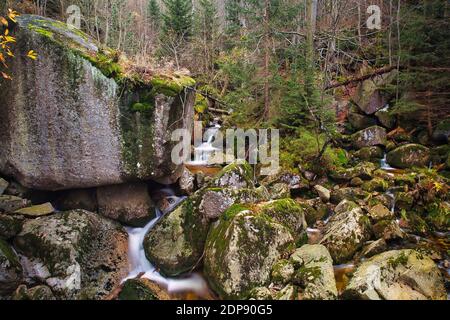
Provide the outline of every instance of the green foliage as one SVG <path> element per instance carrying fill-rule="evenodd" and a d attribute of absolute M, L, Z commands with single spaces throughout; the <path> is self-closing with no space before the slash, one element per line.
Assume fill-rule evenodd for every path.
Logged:
<path fill-rule="evenodd" d="M 301 127 L 296 130 L 296 135 L 282 138 L 280 146 L 280 160 L 282 168 L 289 170 L 298 171 L 298 166 L 317 172 L 324 172 L 324 170 L 330 170 L 347 165 L 349 161 L 346 152 L 341 149 L 336 149 L 328 146 L 321 159 L 316 159 L 325 143 L 326 139 L 325 134 L 315 134 L 312 130 Z"/>
<path fill-rule="evenodd" d="M 169 34 L 174 35 L 178 38 L 188 39 L 192 34 L 193 21 L 192 6 L 192 0 L 163 0 L 166 9 L 163 15 L 163 32 L 167 35 Z"/>
<path fill-rule="evenodd" d="M 161 23 L 162 16 L 161 15 L 161 10 L 157 0 L 148 0 L 147 14 L 150 20 L 152 27 L 156 30 L 160 27 Z"/>

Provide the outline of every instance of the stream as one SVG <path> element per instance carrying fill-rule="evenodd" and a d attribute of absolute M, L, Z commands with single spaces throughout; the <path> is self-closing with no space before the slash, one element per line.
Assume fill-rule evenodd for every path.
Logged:
<path fill-rule="evenodd" d="M 205 296 L 208 292 L 208 285 L 202 276 L 196 273 L 191 274 L 184 278 L 167 278 L 160 274 L 157 270 L 146 257 L 143 244 L 145 236 L 164 215 L 171 212 L 187 198 L 185 197 L 179 197 L 172 195 L 165 198 L 169 201 L 170 206 L 162 212 L 159 208 L 156 209 L 156 218 L 151 221 L 142 228 L 126 228 L 128 235 L 128 252 L 130 264 L 130 273 L 122 282 L 139 277 L 148 279 L 156 283 L 166 289 L 169 294 L 189 293 L 193 293 L 199 296 Z M 172 189 L 166 188 L 159 191 L 163 191 L 173 193 Z"/>
<path fill-rule="evenodd" d="M 185 197 L 180 197 L 175 194 L 174 190 L 167 186 L 159 190 L 159 192 L 165 194 L 165 199 L 170 205 L 164 209 L 156 208 L 156 217 L 142 228 L 126 228 L 128 235 L 128 247 L 130 266 L 130 273 L 123 281 L 136 278 L 140 276 L 150 280 L 165 288 L 169 294 L 187 293 L 185 292 L 193 293 L 199 296 L 206 296 L 209 291 L 207 283 L 201 275 L 195 273 L 183 278 L 167 278 L 160 274 L 157 270 L 146 257 L 143 243 L 146 235 L 163 216 L 171 212 L 187 198 Z M 212 126 L 206 129 L 204 136 L 205 142 L 194 148 L 194 160 L 186 163 L 187 166 L 201 168 L 208 166 L 210 157 L 215 151 L 220 150 L 212 146 L 215 138 L 221 127 L 218 123 L 211 123 Z"/>

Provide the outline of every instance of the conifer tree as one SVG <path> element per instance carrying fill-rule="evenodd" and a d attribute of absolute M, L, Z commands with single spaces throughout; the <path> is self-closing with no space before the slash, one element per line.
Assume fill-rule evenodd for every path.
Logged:
<path fill-rule="evenodd" d="M 163 29 L 164 33 L 174 35 L 179 38 L 188 39 L 192 35 L 193 19 L 193 9 L 192 0 L 163 0 L 166 9 L 163 15 L 163 23 L 164 21 Z"/>
<path fill-rule="evenodd" d="M 147 13 L 150 20 L 150 23 L 153 29 L 153 30 L 157 30 L 160 26 L 161 22 L 161 10 L 157 0 L 149 0 L 148 2 Z"/>

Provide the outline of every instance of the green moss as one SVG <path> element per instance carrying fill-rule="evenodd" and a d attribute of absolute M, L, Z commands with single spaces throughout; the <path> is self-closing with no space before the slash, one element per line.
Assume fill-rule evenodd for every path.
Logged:
<path fill-rule="evenodd" d="M 395 269 L 396 268 L 401 265 L 405 266 L 408 262 L 409 254 L 408 256 L 405 252 L 401 252 L 397 257 L 390 258 L 387 263 L 388 263 L 388 266 Z"/>
<path fill-rule="evenodd" d="M 237 214 L 243 211 L 249 210 L 251 208 L 247 205 L 239 204 L 234 204 L 228 209 L 227 209 L 223 215 L 223 220 L 228 221 L 232 220 Z"/>
<path fill-rule="evenodd" d="M 9 262 L 11 265 L 17 268 L 21 268 L 21 265 L 19 261 L 17 256 L 7 242 L 1 239 L 0 240 L 0 254 L 4 256 Z"/>
<path fill-rule="evenodd" d="M 152 91 L 154 95 L 159 94 L 163 94 L 170 97 L 174 97 L 178 95 L 187 87 L 195 85 L 195 80 L 190 77 L 186 76 L 174 76 L 170 77 L 161 75 L 159 76 L 155 76 L 150 82 L 153 88 Z"/>
<path fill-rule="evenodd" d="M 119 295 L 119 300 L 131 300 L 135 301 L 139 300 L 143 301 L 154 300 L 158 300 L 153 293 L 141 280 L 137 279 L 126 280 L 122 290 Z"/>
<path fill-rule="evenodd" d="M 154 106 L 150 103 L 146 102 L 142 103 L 140 102 L 136 102 L 138 103 L 134 103 L 131 108 L 134 111 L 143 112 L 153 110 Z"/>
<path fill-rule="evenodd" d="M 206 112 L 208 108 L 209 107 L 207 98 L 200 94 L 196 94 L 196 99 L 194 107 L 196 112 L 202 114 Z"/>

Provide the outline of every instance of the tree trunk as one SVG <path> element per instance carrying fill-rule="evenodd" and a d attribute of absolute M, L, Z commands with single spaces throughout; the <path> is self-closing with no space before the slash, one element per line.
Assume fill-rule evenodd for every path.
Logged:
<path fill-rule="evenodd" d="M 269 71 L 270 65 L 270 24 L 269 26 L 270 19 L 269 15 L 270 5 L 270 0 L 265 0 L 264 15 L 264 28 L 265 32 L 264 37 L 264 120 L 268 120 L 270 113 L 270 69 Z"/>

